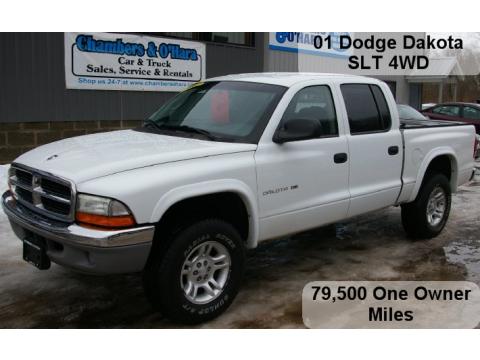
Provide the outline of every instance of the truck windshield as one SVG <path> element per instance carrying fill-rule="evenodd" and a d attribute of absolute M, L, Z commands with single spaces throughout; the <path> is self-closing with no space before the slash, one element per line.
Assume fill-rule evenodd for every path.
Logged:
<path fill-rule="evenodd" d="M 253 143 L 257 143 L 272 113 L 286 88 L 282 86 L 249 82 L 227 81 L 199 83 L 180 93 L 164 105 L 147 120 L 143 127 L 144 131 L 165 132 L 171 135 L 186 136 L 184 135 L 204 137 L 211 140 Z"/>

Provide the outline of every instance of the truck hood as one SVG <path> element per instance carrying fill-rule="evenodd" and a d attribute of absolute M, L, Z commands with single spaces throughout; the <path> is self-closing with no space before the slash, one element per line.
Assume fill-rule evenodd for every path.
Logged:
<path fill-rule="evenodd" d="M 111 132 L 88 135 L 66 139 L 41 146 L 20 156 L 14 162 L 72 180 L 77 184 L 95 178 L 143 167 L 172 162 L 210 156 L 255 150 L 257 145 L 251 144 L 218 142 L 155 134 L 130 130 L 123 130 Z"/>

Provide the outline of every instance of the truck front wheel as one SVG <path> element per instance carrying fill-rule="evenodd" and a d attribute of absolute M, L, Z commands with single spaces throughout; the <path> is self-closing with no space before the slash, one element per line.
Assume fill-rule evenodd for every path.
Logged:
<path fill-rule="evenodd" d="M 451 194 L 450 183 L 444 174 L 432 174 L 425 182 L 422 186 L 414 202 L 402 205 L 401 209 L 402 223 L 405 230 L 409 236 L 415 239 L 427 239 L 432 238 L 440 234 L 444 227 L 448 219 L 451 206 Z"/>
<path fill-rule="evenodd" d="M 170 245 L 163 256 L 153 257 L 145 271 L 144 282 L 146 292 L 153 306 L 169 319 L 186 324 L 194 324 L 209 320 L 219 315 L 229 307 L 238 292 L 244 271 L 245 253 L 243 241 L 234 227 L 220 219 L 211 219 L 198 222 L 187 227 L 172 237 Z"/>

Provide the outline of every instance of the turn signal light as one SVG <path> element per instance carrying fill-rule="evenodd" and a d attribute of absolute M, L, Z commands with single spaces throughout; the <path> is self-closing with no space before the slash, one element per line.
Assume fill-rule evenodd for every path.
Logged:
<path fill-rule="evenodd" d="M 123 228 L 130 227 L 135 225 L 135 221 L 132 215 L 116 216 L 108 216 L 89 214 L 80 212 L 76 212 L 76 221 L 81 224 L 107 228 L 113 229 L 118 228 Z"/>

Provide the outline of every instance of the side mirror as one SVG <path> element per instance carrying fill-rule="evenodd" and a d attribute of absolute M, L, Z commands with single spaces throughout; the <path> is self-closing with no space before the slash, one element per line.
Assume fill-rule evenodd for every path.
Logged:
<path fill-rule="evenodd" d="M 290 119 L 285 122 L 276 132 L 273 138 L 273 142 L 280 144 L 287 142 L 310 139 L 316 137 L 321 134 L 321 129 L 320 124 L 318 121 L 311 119 Z"/>

